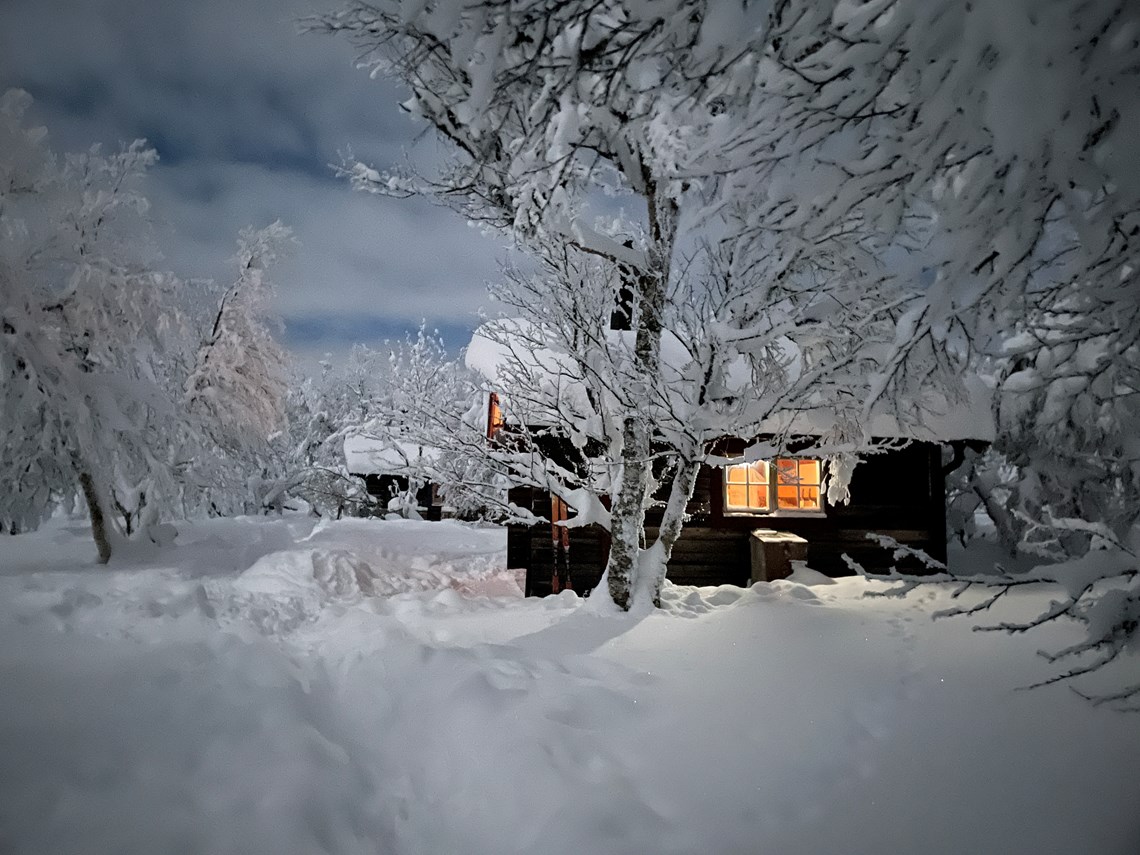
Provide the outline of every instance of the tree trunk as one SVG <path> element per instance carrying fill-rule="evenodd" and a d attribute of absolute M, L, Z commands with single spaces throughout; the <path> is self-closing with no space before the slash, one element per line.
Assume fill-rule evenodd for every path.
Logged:
<path fill-rule="evenodd" d="M 651 481 L 651 424 L 646 409 L 651 405 L 650 391 L 660 376 L 660 351 L 664 321 L 665 293 L 669 278 L 677 212 L 675 202 L 658 198 L 656 185 L 647 173 L 642 176 L 645 183 L 650 235 L 646 269 L 634 279 L 636 303 L 634 310 L 635 345 L 634 356 L 634 379 L 628 391 L 627 412 L 623 420 L 622 473 L 611 516 L 611 549 L 607 567 L 608 590 L 613 601 L 624 611 L 630 608 L 633 591 L 637 585 L 639 557 L 644 528 L 644 514 Z"/>
<path fill-rule="evenodd" d="M 109 562 L 112 552 L 110 541 L 108 535 L 105 516 L 100 498 L 91 475 L 86 470 L 79 472 L 79 480 L 90 514 L 92 533 L 98 550 L 99 564 L 105 564 Z"/>
<path fill-rule="evenodd" d="M 652 576 L 646 580 L 646 590 L 656 608 L 661 606 L 660 596 L 672 550 L 682 531 L 687 507 L 694 491 L 701 464 L 698 460 L 686 459 L 679 463 L 671 485 L 670 494 L 663 515 L 655 545 L 658 549 L 656 566 L 644 568 L 653 571 Z"/>
<path fill-rule="evenodd" d="M 634 362 L 635 380 L 628 389 L 627 412 L 622 424 L 622 466 L 620 482 L 611 517 L 611 549 L 607 569 L 608 590 L 613 600 L 623 610 L 630 609 L 632 592 L 636 584 L 639 553 L 643 537 L 645 506 L 651 479 L 651 425 L 645 410 L 650 405 L 649 396 L 654 379 L 660 375 L 660 355 L 665 271 L 661 269 L 658 254 L 655 272 L 638 277 L 638 297 Z"/>
<path fill-rule="evenodd" d="M 629 415 L 623 423 L 622 471 L 618 491 L 611 514 L 611 545 L 607 568 L 608 591 L 615 604 L 623 610 L 629 610 L 644 524 L 644 501 L 649 481 L 649 431 L 644 419 Z"/>

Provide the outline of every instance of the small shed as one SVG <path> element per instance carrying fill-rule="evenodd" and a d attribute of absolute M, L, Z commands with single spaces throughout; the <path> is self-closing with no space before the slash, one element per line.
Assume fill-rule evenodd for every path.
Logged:
<path fill-rule="evenodd" d="M 414 499 L 417 513 L 425 519 L 438 520 L 442 517 L 443 501 L 436 484 L 421 478 L 425 466 L 433 462 L 439 455 L 438 449 L 409 442 L 387 440 L 360 434 L 347 437 L 344 443 L 346 466 L 350 474 L 363 480 L 367 492 L 386 508 L 393 499 L 411 494 Z"/>

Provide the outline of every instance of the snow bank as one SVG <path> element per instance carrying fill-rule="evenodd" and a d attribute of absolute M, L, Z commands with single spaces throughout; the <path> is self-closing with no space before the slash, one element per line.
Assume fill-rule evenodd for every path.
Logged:
<path fill-rule="evenodd" d="M 7 853 L 230 853 L 246 855 L 315 852 L 373 853 L 384 850 L 383 816 L 373 799 L 377 774 L 347 728 L 328 680 L 309 669 L 299 668 L 272 645 L 243 642 L 231 636 L 172 638 L 151 645 L 7 626 L 0 630 L 0 757 L 0 849 Z"/>
<path fill-rule="evenodd" d="M 495 853 L 933 853 L 992 852 L 1013 855 L 1063 851 L 1132 855 L 1140 842 L 1135 765 L 1140 749 L 1136 719 L 1089 706 L 1063 687 L 1015 691 L 1050 672 L 1035 650 L 1080 635 L 1077 628 L 1054 627 L 1049 638 L 1008 638 L 972 632 L 970 621 L 929 619 L 949 598 L 944 587 L 905 599 L 865 599 L 868 582 L 823 580 L 811 572 L 749 589 L 665 587 L 663 610 L 640 617 L 601 614 L 569 593 L 541 600 L 471 594 L 503 578 L 503 532 L 448 523 L 351 521 L 322 525 L 288 519 L 209 522 L 185 530 L 183 547 L 102 570 L 75 564 L 77 533 L 62 527 L 5 540 L 19 560 L 0 573 L 0 847 L 4 853 Z M 1053 592 L 1045 588 L 1011 597 L 1005 608 L 1034 613 Z"/>

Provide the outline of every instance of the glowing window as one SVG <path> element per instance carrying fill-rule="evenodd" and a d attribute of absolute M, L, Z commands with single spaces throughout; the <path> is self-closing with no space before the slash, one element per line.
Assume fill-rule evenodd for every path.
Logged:
<path fill-rule="evenodd" d="M 781 510 L 820 510 L 821 465 L 819 460 L 809 459 L 785 459 L 776 460 L 776 507 Z"/>
<path fill-rule="evenodd" d="M 780 458 L 771 463 L 763 461 L 732 465 L 725 468 L 725 510 L 731 513 L 767 513 L 782 511 L 800 511 L 819 512 L 823 509 L 820 492 L 822 468 L 820 460 L 807 458 Z"/>
<path fill-rule="evenodd" d="M 726 509 L 738 511 L 767 511 L 771 509 L 770 499 L 769 468 L 767 463 L 762 460 L 753 463 L 739 464 L 727 467 L 725 471 L 726 489 Z"/>

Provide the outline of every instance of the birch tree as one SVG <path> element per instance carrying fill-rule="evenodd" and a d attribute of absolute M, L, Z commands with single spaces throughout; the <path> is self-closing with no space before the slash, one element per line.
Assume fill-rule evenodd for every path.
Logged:
<path fill-rule="evenodd" d="M 288 233 L 279 225 L 241 237 L 238 278 L 206 321 L 209 332 L 195 354 L 193 328 L 199 324 L 187 283 L 156 269 L 157 254 L 148 250 L 147 202 L 141 185 L 157 154 L 139 140 L 108 156 L 99 149 L 61 157 L 49 150 L 44 129 L 25 125 L 31 96 L 12 90 L 0 98 L 0 474 L 0 524 L 10 532 L 35 528 L 49 513 L 81 496 L 88 510 L 101 563 L 110 560 L 116 539 L 141 535 L 163 541 L 170 531 L 158 528 L 161 516 L 202 510 L 203 486 L 213 488 L 208 500 L 225 505 L 246 490 L 271 432 L 281 427 L 284 353 L 271 337 L 266 315 L 267 285 L 262 272 Z"/>
<path fill-rule="evenodd" d="M 669 326 L 682 323 L 681 314 L 715 284 L 683 281 L 679 273 L 693 255 L 678 249 L 697 238 L 687 221 L 729 223 L 718 207 L 736 214 L 736 207 L 716 194 L 722 184 L 715 174 L 681 176 L 696 141 L 722 134 L 726 106 L 737 102 L 751 69 L 748 39 L 764 19 L 745 6 L 724 17 L 718 4 L 681 0 L 634 8 L 617 2 L 573 3 L 534 0 L 516 4 L 353 4 L 310 25 L 349 38 L 361 49 L 363 65 L 396 78 L 412 91 L 404 108 L 450 142 L 458 153 L 432 178 L 352 163 L 345 168 L 359 188 L 389 194 L 427 193 L 487 227 L 506 230 L 542 259 L 545 281 L 516 289 L 505 301 L 527 316 L 543 315 L 554 338 L 535 347 L 559 350 L 588 374 L 609 359 L 607 371 L 592 377 L 609 396 L 596 398 L 608 472 L 608 511 L 582 515 L 608 523 L 612 543 L 606 574 L 609 594 L 620 608 L 629 608 L 635 590 L 654 601 L 702 458 L 704 429 L 675 431 L 678 419 L 668 414 L 677 397 L 663 390 L 662 340 Z M 735 331 L 713 344 L 711 320 L 690 314 L 690 328 L 705 331 L 693 341 L 694 402 L 711 412 L 721 405 L 700 394 L 701 378 L 726 356 L 728 339 L 752 341 L 742 352 L 753 357 L 780 335 L 767 317 L 754 330 L 740 324 L 742 299 L 761 312 L 780 303 L 778 289 L 726 296 L 717 320 L 737 319 Z M 645 512 L 658 488 L 653 469 L 661 443 L 672 449 L 670 495 L 658 542 L 642 550 Z M 623 288 L 630 296 L 629 333 L 616 349 L 604 343 L 597 326 Z M 628 208 L 609 220 L 590 214 L 606 194 L 619 196 Z M 585 302 L 579 290 L 587 280 L 596 284 Z M 552 304 L 543 308 L 534 297 L 548 293 Z"/>

